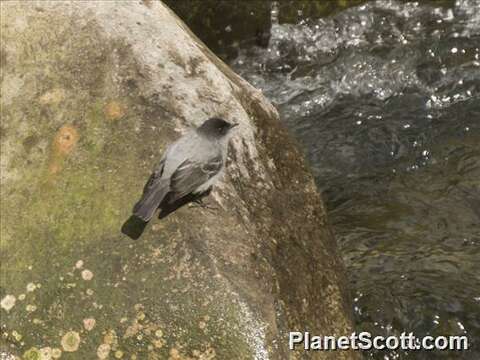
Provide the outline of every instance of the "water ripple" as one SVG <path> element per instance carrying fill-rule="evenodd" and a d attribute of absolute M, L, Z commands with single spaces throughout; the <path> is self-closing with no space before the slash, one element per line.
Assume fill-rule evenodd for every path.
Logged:
<path fill-rule="evenodd" d="M 425 335 L 467 334 L 478 348 L 467 354 L 435 354 L 436 358 L 480 359 L 478 344 L 480 337 L 480 21 L 480 0 L 457 0 L 453 7 L 435 6 L 434 2 L 377 1 L 349 9 L 325 19 L 305 19 L 297 24 L 283 24 L 273 21 L 271 40 L 268 49 L 254 48 L 243 50 L 232 64 L 236 71 L 262 90 L 277 105 L 284 121 L 300 141 L 326 200 L 355 294 L 354 310 L 359 330 L 383 334 L 398 334 L 404 331 Z M 372 358 L 406 358 L 408 354 L 396 352 L 372 354 Z M 409 354 L 408 358 L 424 359 L 423 355 Z"/>

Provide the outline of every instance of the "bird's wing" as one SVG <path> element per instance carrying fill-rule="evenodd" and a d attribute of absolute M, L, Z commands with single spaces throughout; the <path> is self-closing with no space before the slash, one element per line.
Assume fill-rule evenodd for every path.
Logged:
<path fill-rule="evenodd" d="M 170 189 L 173 196 L 172 201 L 179 199 L 195 191 L 200 186 L 219 173 L 223 165 L 223 157 L 219 154 L 210 158 L 208 162 L 200 163 L 186 159 L 176 170 L 171 176 Z"/>
<path fill-rule="evenodd" d="M 144 187 L 142 197 L 134 206 L 133 213 L 138 217 L 145 221 L 149 221 L 165 196 L 169 192 L 168 181 L 162 178 L 164 168 L 165 160 L 163 157 L 162 159 L 153 172 Z"/>
<path fill-rule="evenodd" d="M 164 156 L 155 168 L 144 187 L 144 193 L 146 192 L 157 184 L 161 178 L 163 173 L 165 162 L 165 156 Z"/>

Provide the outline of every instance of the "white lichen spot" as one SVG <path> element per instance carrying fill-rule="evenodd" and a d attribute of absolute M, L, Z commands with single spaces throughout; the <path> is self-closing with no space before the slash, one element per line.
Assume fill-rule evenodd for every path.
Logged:
<path fill-rule="evenodd" d="M 75 265 L 75 266 L 77 269 L 81 269 L 82 268 L 84 264 L 83 260 L 78 260 Z"/>
<path fill-rule="evenodd" d="M 73 352 L 77 351 L 80 343 L 80 337 L 78 333 L 78 332 L 73 331 L 69 331 L 62 337 L 61 342 L 62 347 L 64 351 L 69 352 Z"/>
<path fill-rule="evenodd" d="M 23 301 L 26 297 L 26 295 L 24 294 L 20 294 L 18 298 L 18 300 Z"/>
<path fill-rule="evenodd" d="M 216 358 L 216 353 L 214 349 L 210 347 L 207 347 L 204 352 L 202 352 L 198 350 L 193 350 L 193 354 L 196 359 L 209 360 L 217 359 Z"/>
<path fill-rule="evenodd" d="M 175 359 L 175 360 L 180 359 L 180 355 L 179 351 L 175 348 L 171 348 L 169 353 L 172 360 Z"/>
<path fill-rule="evenodd" d="M 2 308 L 8 312 L 9 311 L 15 306 L 16 299 L 15 296 L 11 295 L 7 295 L 1 300 L 0 304 L 1 308 Z"/>
<path fill-rule="evenodd" d="M 45 105 L 53 105 L 58 104 L 64 100 L 66 95 L 65 96 L 65 91 L 62 89 L 53 89 L 49 91 L 48 91 L 42 95 L 39 99 L 40 104 Z"/>
<path fill-rule="evenodd" d="M 104 343 L 110 345 L 115 348 L 118 343 L 117 335 L 115 331 L 113 330 L 108 330 L 104 337 Z"/>
<path fill-rule="evenodd" d="M 28 304 L 26 307 L 26 311 L 28 312 L 32 312 L 36 311 L 37 308 L 38 307 L 32 304 Z"/>
<path fill-rule="evenodd" d="M 95 309 L 102 309 L 103 307 L 104 306 L 95 302 L 93 302 L 92 305 Z"/>
<path fill-rule="evenodd" d="M 162 330 L 159 329 L 155 331 L 155 336 L 159 338 L 163 336 L 163 334 Z"/>
<path fill-rule="evenodd" d="M 32 292 L 36 289 L 36 285 L 33 283 L 28 283 L 26 287 L 27 292 Z"/>
<path fill-rule="evenodd" d="M 61 357 L 62 353 L 62 351 L 58 348 L 53 348 L 52 351 L 52 358 L 55 359 L 59 359 Z"/>
<path fill-rule="evenodd" d="M 97 351 L 97 355 L 99 359 L 107 359 L 109 355 L 110 351 L 111 348 L 109 344 L 102 344 L 98 347 Z"/>
<path fill-rule="evenodd" d="M 17 360 L 18 358 L 14 356 L 14 355 L 4 351 L 0 351 L 0 359 L 3 360 Z"/>
<path fill-rule="evenodd" d="M 153 342 L 154 347 L 157 348 L 162 348 L 164 345 L 164 341 L 160 339 L 155 339 Z"/>
<path fill-rule="evenodd" d="M 39 359 L 41 358 L 41 354 L 39 350 L 35 347 L 32 347 L 25 352 L 23 356 L 23 359 L 27 360 Z"/>
<path fill-rule="evenodd" d="M 86 293 L 88 296 L 92 296 L 94 292 L 92 289 L 88 289 L 87 288 Z"/>
<path fill-rule="evenodd" d="M 83 280 L 89 281 L 90 280 L 93 278 L 93 274 L 90 270 L 86 269 L 82 271 L 81 275 Z"/>
<path fill-rule="evenodd" d="M 22 335 L 15 330 L 13 331 L 12 332 L 12 337 L 18 342 L 20 342 L 22 338 Z"/>
<path fill-rule="evenodd" d="M 52 349 L 49 347 L 45 347 L 40 349 L 40 359 L 43 360 L 51 360 L 52 358 Z"/>
<path fill-rule="evenodd" d="M 135 336 L 142 328 L 142 326 L 135 320 L 133 324 L 127 327 L 127 328 L 125 331 L 124 338 L 127 338 Z"/>
<path fill-rule="evenodd" d="M 93 318 L 87 318 L 83 320 L 83 323 L 84 327 L 87 331 L 91 331 L 94 327 L 96 323 L 96 320 Z"/>
<path fill-rule="evenodd" d="M 122 351 L 121 350 L 117 350 L 114 355 L 116 359 L 121 359 L 123 356 L 124 355 Z"/>

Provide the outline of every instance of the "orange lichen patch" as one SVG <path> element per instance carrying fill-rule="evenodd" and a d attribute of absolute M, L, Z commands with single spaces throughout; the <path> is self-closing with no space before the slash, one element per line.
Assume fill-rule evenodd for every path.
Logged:
<path fill-rule="evenodd" d="M 62 89 L 53 89 L 44 93 L 39 99 L 40 104 L 44 105 L 57 104 L 64 100 L 65 96 L 65 91 Z"/>
<path fill-rule="evenodd" d="M 83 323 L 85 330 L 90 331 L 95 327 L 96 321 L 94 318 L 86 318 L 88 319 L 83 319 Z"/>
<path fill-rule="evenodd" d="M 181 355 L 177 349 L 175 348 L 171 348 L 169 354 L 170 355 L 169 360 L 178 360 L 182 359 L 181 356 Z"/>
<path fill-rule="evenodd" d="M 58 160 L 56 159 L 51 163 L 49 167 L 49 172 L 52 174 L 56 174 L 61 171 L 61 166 Z"/>
<path fill-rule="evenodd" d="M 73 127 L 69 125 L 65 125 L 60 128 L 55 137 L 53 146 L 56 153 L 67 155 L 66 154 L 70 153 L 78 141 L 79 137 L 77 130 Z"/>
<path fill-rule="evenodd" d="M 111 101 L 105 105 L 104 110 L 105 116 L 110 120 L 115 120 L 119 119 L 125 115 L 126 110 L 124 106 L 120 102 L 112 100 L 113 101 Z"/>
<path fill-rule="evenodd" d="M 77 143 L 79 138 L 78 132 L 73 126 L 69 125 L 63 125 L 58 131 L 55 136 L 52 146 L 52 154 L 49 166 L 49 170 L 51 174 L 55 174 L 60 172 L 64 158 L 73 150 Z"/>

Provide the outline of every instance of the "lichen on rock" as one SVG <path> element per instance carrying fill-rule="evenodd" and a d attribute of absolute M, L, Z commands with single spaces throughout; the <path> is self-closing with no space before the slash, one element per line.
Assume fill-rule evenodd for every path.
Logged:
<path fill-rule="evenodd" d="M 100 356 L 131 359 L 180 357 L 198 359 L 283 359 L 299 357 L 287 350 L 286 332 L 295 328 L 331 334 L 349 334 L 351 322 L 341 266 L 318 191 L 297 147 L 279 123 L 277 112 L 265 98 L 214 56 L 166 6 L 153 0 L 148 6 L 140 2 L 43 2 L 1 1 L 2 20 L 1 31 L 2 85 L 0 243 L 2 331 L 8 334 L 0 339 L 0 349 L 34 358 L 50 347 L 52 357 L 88 359 Z M 220 116 L 240 124 L 232 140 L 226 175 L 210 196 L 218 205 L 215 211 L 185 207 L 146 228 L 141 238 L 135 241 L 119 232 L 151 171 L 165 147 L 189 127 L 197 126 L 210 116 Z M 334 353 L 336 359 L 354 359 L 354 353 Z M 317 358 L 333 358 L 329 353 L 319 353 Z M 21 334 L 20 341 L 12 334 Z"/>
<path fill-rule="evenodd" d="M 70 331 L 68 332 L 62 336 L 61 343 L 62 347 L 65 352 L 74 352 L 78 350 L 80 343 L 80 336 L 78 332 L 74 331 Z"/>
<path fill-rule="evenodd" d="M 16 300 L 15 296 L 8 294 L 3 297 L 0 303 L 2 309 L 3 309 L 8 312 L 9 311 L 15 306 Z"/>

